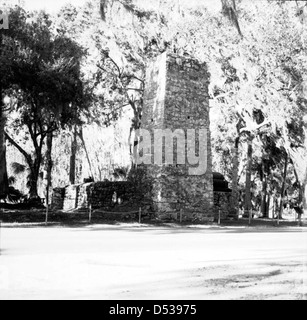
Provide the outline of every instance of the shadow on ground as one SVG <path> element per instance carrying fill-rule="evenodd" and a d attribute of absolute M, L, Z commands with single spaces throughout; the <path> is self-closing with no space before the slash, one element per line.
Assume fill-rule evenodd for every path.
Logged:
<path fill-rule="evenodd" d="M 94 216 L 91 223 L 89 223 L 87 214 L 51 213 L 48 220 L 48 225 L 45 224 L 45 212 L 37 210 L 30 212 L 22 212 L 18 211 L 10 212 L 0 212 L 0 222 L 3 228 L 40 228 L 44 227 L 49 228 L 77 228 L 79 232 L 83 230 L 100 231 L 115 231 L 144 232 L 152 230 L 177 234 L 180 233 L 191 233 L 207 231 L 216 232 L 241 233 L 262 232 L 297 232 L 300 230 L 306 230 L 306 225 L 300 229 L 298 227 L 298 222 L 286 220 L 281 220 L 279 226 L 276 220 L 262 219 L 256 219 L 249 225 L 249 219 L 229 220 L 222 221 L 221 225 L 214 223 L 201 225 L 196 223 L 164 223 L 157 221 L 147 221 L 141 224 L 133 220 L 121 220 L 113 221 L 107 220 L 102 216 Z"/>
<path fill-rule="evenodd" d="M 55 228 L 68 228 L 80 232 L 121 232 L 123 231 L 131 233 L 144 233 L 154 231 L 157 236 L 165 234 L 185 234 L 210 233 L 217 233 L 215 234 L 224 233 L 234 234 L 267 233 L 294 233 L 307 232 L 307 227 L 286 226 L 272 227 L 269 226 L 265 227 L 253 226 L 255 227 L 243 226 L 238 227 L 218 226 L 211 225 L 205 226 L 201 225 L 197 226 L 185 226 L 174 224 L 141 224 L 143 225 L 135 224 L 128 224 L 112 222 L 105 222 L 96 224 L 80 223 L 67 224 L 61 223 L 51 223 L 46 226 L 44 223 L 40 223 L 28 224 L 24 223 L 12 224 L 2 224 L 1 229 L 17 229 L 46 228 L 50 229 Z"/>

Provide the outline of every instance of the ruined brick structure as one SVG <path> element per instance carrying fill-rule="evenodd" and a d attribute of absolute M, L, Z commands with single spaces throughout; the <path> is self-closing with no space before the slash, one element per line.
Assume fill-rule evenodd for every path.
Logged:
<path fill-rule="evenodd" d="M 213 190 L 212 159 L 210 138 L 209 101 L 208 87 L 210 76 L 206 65 L 190 58 L 176 56 L 165 52 L 148 65 L 146 78 L 143 115 L 142 120 L 142 129 L 149 130 L 153 134 L 155 129 L 169 129 L 173 132 L 178 129 L 185 131 L 185 146 L 178 151 L 188 153 L 189 142 L 194 143 L 199 154 L 199 145 L 205 141 L 198 141 L 198 129 L 206 129 L 207 134 L 206 145 L 207 168 L 206 172 L 200 175 L 192 175 L 189 170 L 193 167 L 186 158 L 185 164 L 176 164 L 165 163 L 158 165 L 153 161 L 150 165 L 143 165 L 146 169 L 148 176 L 153 179 L 153 188 L 152 195 L 153 207 L 159 219 L 172 217 L 177 220 L 179 212 L 183 213 L 183 220 L 190 221 L 213 221 Z M 164 161 L 168 152 L 173 152 L 174 160 L 178 157 L 176 151 L 176 145 L 179 150 L 183 146 L 175 140 L 173 150 L 163 149 Z M 189 129 L 196 129 L 196 143 L 189 141 L 187 133 Z M 153 155 L 157 150 L 152 146 L 151 150 L 146 150 Z M 152 138 L 153 146 L 155 140 Z"/>

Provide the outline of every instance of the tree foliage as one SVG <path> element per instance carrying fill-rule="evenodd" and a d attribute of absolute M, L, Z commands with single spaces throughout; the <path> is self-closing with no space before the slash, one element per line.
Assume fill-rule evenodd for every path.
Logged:
<path fill-rule="evenodd" d="M 88 105 L 88 97 L 80 68 L 80 62 L 85 53 L 83 49 L 71 39 L 54 33 L 52 29 L 52 22 L 49 16 L 44 12 L 29 14 L 18 8 L 11 11 L 11 16 L 17 21 L 13 28 L 9 30 L 7 37 L 13 45 L 14 54 L 10 61 L 3 86 L 9 93 L 11 98 L 14 102 L 14 111 L 18 117 L 10 118 L 10 124 L 6 134 L 7 139 L 24 157 L 30 170 L 29 184 L 31 197 L 38 197 L 37 183 L 43 158 L 43 150 L 46 138 L 60 127 L 74 123 L 79 120 L 79 112 Z M 25 135 L 23 139 L 32 141 L 32 150 L 26 150 L 16 140 L 20 135 L 21 128 L 23 128 Z"/>

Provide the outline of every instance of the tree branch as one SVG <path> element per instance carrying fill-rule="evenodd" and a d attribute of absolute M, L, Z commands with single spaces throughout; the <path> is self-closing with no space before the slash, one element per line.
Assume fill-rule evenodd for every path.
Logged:
<path fill-rule="evenodd" d="M 143 84 L 145 84 L 145 81 L 141 79 L 136 76 L 132 75 L 128 75 L 130 76 L 125 76 L 122 78 L 129 78 L 130 77 L 135 79 L 139 81 Z"/>
<path fill-rule="evenodd" d="M 116 62 L 109 56 L 110 57 L 108 57 L 111 62 L 113 63 L 116 68 L 117 69 L 119 78 L 121 78 L 122 74 L 120 69 Z"/>
<path fill-rule="evenodd" d="M 249 129 L 245 127 L 240 130 L 240 134 L 247 133 L 249 133 L 257 131 L 266 126 L 272 125 L 270 121 L 266 121 L 259 125 L 253 127 Z"/>
<path fill-rule="evenodd" d="M 127 88 L 127 91 L 131 91 L 144 92 L 144 90 L 143 89 L 131 88 Z"/>
<path fill-rule="evenodd" d="M 97 63 L 97 67 L 101 70 L 113 76 L 113 77 L 116 76 L 114 73 L 107 70 L 98 64 Z"/>
<path fill-rule="evenodd" d="M 132 108 L 135 114 L 136 114 L 137 110 L 135 104 L 135 102 L 129 98 L 129 104 Z"/>
<path fill-rule="evenodd" d="M 230 91 L 219 95 L 215 97 L 213 97 L 213 100 L 217 100 L 222 98 L 226 98 L 228 96 L 232 94 L 236 94 L 235 93 L 234 91 Z"/>
<path fill-rule="evenodd" d="M 9 142 L 10 143 L 23 155 L 28 163 L 29 166 L 31 167 L 33 164 L 31 156 L 21 147 L 6 133 L 8 132 L 5 132 L 5 137 Z"/>
<path fill-rule="evenodd" d="M 37 137 L 36 131 L 35 133 L 32 128 L 32 123 L 28 123 L 30 124 L 27 124 L 29 130 L 34 146 L 35 150 L 39 149 L 38 148 Z"/>
<path fill-rule="evenodd" d="M 129 106 L 132 106 L 130 105 L 132 104 L 129 103 L 125 104 L 111 111 L 108 115 L 111 115 L 113 111 L 114 112 L 115 112 Z"/>

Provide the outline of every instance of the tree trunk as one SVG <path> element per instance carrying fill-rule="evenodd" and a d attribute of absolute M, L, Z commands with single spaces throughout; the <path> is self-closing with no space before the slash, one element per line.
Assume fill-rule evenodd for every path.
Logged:
<path fill-rule="evenodd" d="M 305 175 L 305 176 L 303 180 L 302 187 L 302 199 L 304 214 L 306 217 L 307 213 L 307 169 Z"/>
<path fill-rule="evenodd" d="M 306 218 L 307 212 L 307 180 L 304 184 L 302 190 L 303 188 L 303 200 L 304 214 Z"/>
<path fill-rule="evenodd" d="M 71 144 L 71 148 L 70 165 L 70 172 L 69 177 L 71 186 L 72 185 L 74 185 L 76 181 L 76 163 L 77 145 L 77 126 L 75 126 L 73 130 L 73 135 Z"/>
<path fill-rule="evenodd" d="M 253 151 L 253 137 L 249 135 L 248 139 L 248 143 L 247 162 L 246 177 L 245 196 L 245 212 L 244 216 L 249 218 L 249 213 L 252 208 L 252 199 L 251 190 L 252 186 L 251 182 L 252 174 Z"/>
<path fill-rule="evenodd" d="M 267 199 L 266 210 L 267 214 L 267 218 L 271 217 L 270 216 L 271 202 L 272 198 L 271 194 L 269 194 Z"/>
<path fill-rule="evenodd" d="M 238 137 L 235 142 L 233 161 L 233 165 L 232 186 L 232 199 L 231 204 L 232 206 L 231 211 L 237 215 L 238 215 L 239 209 L 239 194 L 238 185 L 239 165 L 239 144 L 240 138 Z"/>
<path fill-rule="evenodd" d="M 288 159 L 288 154 L 286 154 L 285 161 L 285 163 L 283 175 L 283 180 L 281 194 L 280 208 L 279 213 L 279 218 L 282 219 L 283 215 L 285 198 L 286 184 L 287 175 L 288 167 L 289 157 Z"/>
<path fill-rule="evenodd" d="M 84 139 L 83 134 L 83 130 L 81 126 L 79 133 L 79 136 L 81 141 L 86 154 L 87 159 L 89 166 L 91 177 L 93 179 L 94 179 L 94 175 L 93 173 L 92 166 L 89 155 Z"/>
<path fill-rule="evenodd" d="M 268 185 L 271 186 L 269 192 L 268 198 L 267 211 L 268 219 L 270 216 L 271 213 L 273 220 L 274 218 L 274 208 L 275 194 L 275 190 L 273 189 L 272 188 L 274 177 L 274 176 L 273 172 L 270 172 L 270 175 L 268 177 Z"/>
<path fill-rule="evenodd" d="M 6 197 L 8 193 L 8 177 L 7 173 L 6 154 L 6 148 L 5 131 L 4 133 L 5 125 L 5 117 L 4 108 L 2 86 L 0 81 L 0 197 L 5 198 L 7 198 Z M 2 31 L 0 31 L 0 57 L 2 54 Z"/>
<path fill-rule="evenodd" d="M 0 96 L 0 198 L 4 198 L 5 199 L 8 193 L 8 177 L 7 172 L 6 153 L 6 143 L 4 130 L 5 128 L 5 116 L 3 108 L 2 99 L 2 93 Z M 1 87 L 0 89 L 0 94 L 1 92 Z"/>
<path fill-rule="evenodd" d="M 307 196 L 306 192 L 307 178 L 307 166 L 306 162 L 307 154 L 307 129 L 304 129 L 304 142 L 302 147 L 301 148 L 297 150 L 293 150 L 293 147 L 292 149 L 289 142 L 287 146 L 286 145 L 286 149 L 291 158 L 293 162 L 295 175 L 300 189 L 300 201 L 299 206 L 304 207 L 305 213 L 306 215 L 307 213 Z"/>
<path fill-rule="evenodd" d="M 141 128 L 141 109 L 139 109 L 133 101 L 130 101 L 130 105 L 132 108 L 134 112 L 134 117 L 131 125 L 128 139 L 130 154 L 131 163 L 132 167 L 136 167 L 135 150 L 139 143 L 136 139 L 135 133 Z M 134 138 L 132 141 L 132 136 L 134 136 Z"/>
<path fill-rule="evenodd" d="M 36 153 L 34 162 L 33 171 L 31 167 L 31 171 L 30 188 L 30 198 L 33 199 L 38 199 L 40 198 L 38 194 L 38 183 L 42 161 L 42 141 L 40 145 L 37 149 L 36 147 L 35 153 Z"/>
<path fill-rule="evenodd" d="M 305 214 L 307 214 L 307 178 L 302 182 L 301 183 L 302 179 L 300 179 L 298 174 L 296 168 L 294 168 L 294 171 L 299 189 L 299 197 L 297 206 L 302 207 L 303 209 Z"/>
<path fill-rule="evenodd" d="M 42 159 L 42 151 L 43 141 L 42 139 L 40 145 L 35 148 L 35 160 L 33 161 L 32 157 L 22 148 L 11 137 L 5 132 L 5 136 L 9 143 L 13 145 L 24 157 L 28 165 L 30 170 L 30 174 L 27 185 L 29 189 L 29 195 L 30 199 L 39 199 L 38 192 L 38 182 L 40 170 Z"/>
<path fill-rule="evenodd" d="M 49 202 L 50 188 L 52 185 L 52 166 L 53 168 L 52 155 L 53 138 L 53 134 L 52 132 L 47 134 L 47 151 L 46 155 L 47 165 L 47 174 L 46 181 L 47 179 L 46 191 L 46 223 L 48 222 L 49 206 Z"/>
<path fill-rule="evenodd" d="M 273 197 L 272 209 L 273 213 L 272 212 L 273 220 L 277 218 L 278 216 L 276 214 L 277 208 L 277 204 L 278 202 L 275 195 Z"/>
<path fill-rule="evenodd" d="M 236 8 L 236 1 L 234 0 L 221 0 L 222 6 L 222 11 L 223 15 L 227 17 L 236 28 L 240 36 L 243 37 L 240 26 L 238 18 L 238 14 Z"/>
<path fill-rule="evenodd" d="M 30 176 L 28 184 L 29 186 L 29 193 L 30 199 L 35 199 L 39 198 L 38 193 L 38 187 L 39 171 L 37 168 L 37 164 L 36 164 L 30 168 L 31 173 Z"/>
<path fill-rule="evenodd" d="M 263 160 L 262 167 L 262 196 L 261 207 L 261 211 L 263 218 L 268 218 L 267 202 L 268 192 L 267 187 L 268 189 L 268 179 L 266 170 L 264 161 Z"/>

